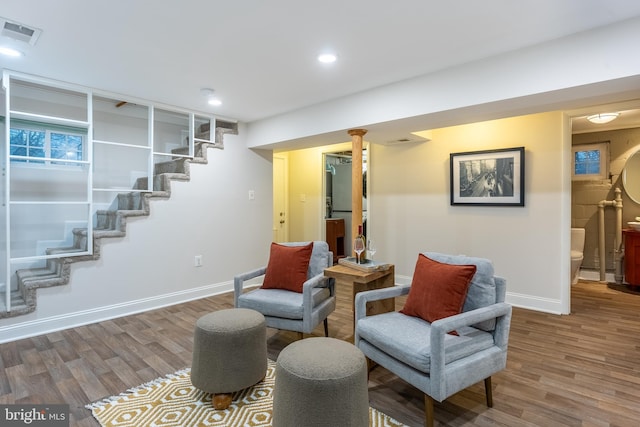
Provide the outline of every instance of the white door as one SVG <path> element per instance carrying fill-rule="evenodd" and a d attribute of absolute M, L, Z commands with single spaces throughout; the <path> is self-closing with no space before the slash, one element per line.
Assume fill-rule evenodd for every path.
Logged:
<path fill-rule="evenodd" d="M 273 242 L 288 242 L 287 204 L 287 159 L 284 157 L 279 157 L 274 154 L 273 161 Z"/>

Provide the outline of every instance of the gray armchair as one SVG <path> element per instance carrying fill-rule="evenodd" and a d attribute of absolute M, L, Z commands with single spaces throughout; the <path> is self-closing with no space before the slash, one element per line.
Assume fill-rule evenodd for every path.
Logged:
<path fill-rule="evenodd" d="M 469 287 L 462 313 L 434 321 L 430 323 L 420 318 L 405 315 L 399 312 L 393 312 L 370 316 L 365 315 L 367 302 L 409 294 L 410 285 L 374 290 L 357 294 L 355 305 L 355 344 L 367 357 L 415 387 L 425 394 L 425 426 L 432 427 L 434 420 L 434 400 L 441 402 L 455 393 L 484 379 L 487 405 L 492 406 L 491 376 L 505 368 L 512 307 L 505 303 L 506 280 L 495 276 L 492 264 L 489 260 L 462 256 L 454 256 L 426 252 L 426 257 L 445 264 L 475 264 L 477 269 Z M 451 331 L 457 331 L 458 337 L 447 333 Z"/>
<path fill-rule="evenodd" d="M 314 241 L 307 274 L 307 279 L 304 283 L 302 293 L 281 289 L 264 289 L 260 287 L 244 292 L 244 285 L 246 281 L 263 276 L 267 270 L 266 266 L 234 277 L 234 301 L 235 307 L 254 309 L 265 316 L 266 325 L 272 328 L 295 331 L 310 334 L 320 322 L 324 322 L 324 333 L 328 337 L 328 325 L 327 316 L 336 309 L 335 280 L 324 276 L 324 269 L 333 265 L 333 254 L 329 251 L 327 243 L 322 241 Z M 289 242 L 282 245 L 293 246 L 302 246 L 310 242 Z"/>

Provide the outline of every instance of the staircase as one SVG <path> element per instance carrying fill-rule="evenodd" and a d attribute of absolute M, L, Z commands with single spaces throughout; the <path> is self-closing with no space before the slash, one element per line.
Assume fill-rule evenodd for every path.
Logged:
<path fill-rule="evenodd" d="M 0 311 L 0 318 L 16 317 L 35 311 L 37 306 L 37 289 L 42 288 L 65 285 L 69 283 L 71 267 L 71 263 L 99 259 L 102 239 L 126 236 L 126 218 L 148 216 L 150 212 L 150 200 L 171 198 L 171 180 L 190 181 L 190 163 L 204 164 L 208 163 L 207 154 L 209 147 L 223 149 L 224 134 L 237 134 L 237 124 L 217 121 L 218 126 L 215 130 L 215 143 L 195 142 L 193 158 L 177 157 L 175 159 L 154 164 L 153 192 L 130 192 L 117 194 L 113 209 L 97 211 L 93 232 L 93 251 L 91 255 L 68 256 L 74 252 L 82 253 L 87 251 L 88 233 L 86 228 L 73 228 L 73 246 L 47 249 L 45 253 L 49 255 L 64 253 L 64 258 L 47 258 L 45 267 L 16 270 L 17 290 L 11 292 L 11 311 Z M 138 179 L 133 189 L 146 189 L 148 177 Z M 173 150 L 172 154 L 188 155 L 188 147 Z M 201 139 L 209 139 L 208 135 L 203 135 Z"/>

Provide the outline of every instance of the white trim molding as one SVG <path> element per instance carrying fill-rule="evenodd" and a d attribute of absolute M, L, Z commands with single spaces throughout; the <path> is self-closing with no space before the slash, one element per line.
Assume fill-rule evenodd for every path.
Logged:
<path fill-rule="evenodd" d="M 116 304 L 100 307 L 94 309 L 74 312 L 63 315 L 47 317 L 4 327 L 0 327 L 0 344 L 26 338 L 93 323 L 161 308 L 194 300 L 204 298 L 229 292 L 233 290 L 233 281 L 208 285 L 197 288 Z"/>
<path fill-rule="evenodd" d="M 562 301 L 559 299 L 546 298 L 523 294 L 508 292 L 506 294 L 505 302 L 513 306 L 526 309 L 560 315 L 563 314 L 562 306 Z"/>

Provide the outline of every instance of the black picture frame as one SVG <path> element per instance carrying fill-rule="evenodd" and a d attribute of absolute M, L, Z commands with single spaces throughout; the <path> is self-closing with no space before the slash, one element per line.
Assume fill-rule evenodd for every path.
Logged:
<path fill-rule="evenodd" d="M 525 150 L 523 146 L 514 148 L 498 149 L 450 154 L 450 199 L 451 205 L 499 206 L 525 206 Z"/>

